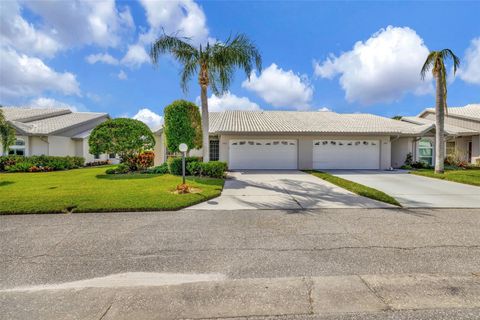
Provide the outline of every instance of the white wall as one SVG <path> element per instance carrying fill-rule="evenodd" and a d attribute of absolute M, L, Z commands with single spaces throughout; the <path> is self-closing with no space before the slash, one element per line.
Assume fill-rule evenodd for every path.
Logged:
<path fill-rule="evenodd" d="M 394 168 L 398 168 L 405 164 L 404 163 L 406 159 L 408 153 L 412 153 L 413 157 L 415 153 L 414 148 L 414 144 L 413 142 L 414 138 L 408 137 L 403 137 L 405 138 L 392 139 L 391 144 L 391 166 Z"/>

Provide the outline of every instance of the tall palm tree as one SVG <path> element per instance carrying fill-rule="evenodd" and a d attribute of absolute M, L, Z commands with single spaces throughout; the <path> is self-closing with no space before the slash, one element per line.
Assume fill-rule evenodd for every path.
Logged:
<path fill-rule="evenodd" d="M 209 162 L 209 127 L 208 104 L 208 88 L 210 87 L 215 95 L 221 95 L 227 91 L 233 79 L 234 73 L 236 68 L 242 68 L 249 79 L 254 65 L 261 72 L 261 56 L 255 45 L 244 34 L 239 34 L 234 37 L 230 37 L 224 42 L 217 41 L 212 44 L 208 43 L 204 46 L 200 45 L 197 47 L 193 45 L 189 39 L 175 36 L 163 35 L 152 44 L 150 55 L 153 63 L 157 64 L 160 55 L 168 53 L 172 54 L 183 66 L 181 73 L 181 88 L 186 92 L 188 83 L 194 75 L 198 74 L 198 80 L 201 90 L 202 132 L 203 156 L 203 162 Z"/>
<path fill-rule="evenodd" d="M 423 80 L 431 69 L 436 82 L 436 101 L 435 108 L 436 122 L 435 129 L 436 127 L 435 150 L 435 173 L 444 173 L 445 144 L 444 129 L 444 121 L 445 113 L 448 113 L 447 106 L 447 71 L 445 65 L 445 60 L 452 59 L 453 63 L 453 69 L 455 74 L 460 64 L 460 59 L 449 49 L 444 49 L 440 51 L 431 51 L 426 60 L 421 70 L 421 77 Z"/>
<path fill-rule="evenodd" d="M 15 131 L 12 126 L 8 123 L 4 116 L 1 104 L 0 107 L 0 144 L 2 145 L 2 149 L 0 153 L 0 155 L 7 152 L 9 147 L 15 142 Z"/>

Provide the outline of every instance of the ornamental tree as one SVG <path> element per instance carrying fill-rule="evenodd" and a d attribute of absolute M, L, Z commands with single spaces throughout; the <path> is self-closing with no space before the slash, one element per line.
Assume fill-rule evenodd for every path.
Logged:
<path fill-rule="evenodd" d="M 202 148 L 202 121 L 199 109 L 194 103 L 184 100 L 176 100 L 164 109 L 164 130 L 166 137 L 166 143 L 167 149 L 171 152 L 179 152 L 178 146 L 182 143 L 187 144 L 189 150 Z"/>
<path fill-rule="evenodd" d="M 152 150 L 155 145 L 155 139 L 153 133 L 146 124 L 138 120 L 126 118 L 117 118 L 115 119 L 110 119 L 102 123 L 95 128 L 90 135 L 89 140 L 89 152 L 93 154 L 114 153 L 119 155 L 122 162 L 128 162 L 128 160 L 146 150 Z"/>
<path fill-rule="evenodd" d="M 0 153 L 0 156 L 2 152 L 6 154 L 9 148 L 15 141 L 15 131 L 13 127 L 9 124 L 5 117 L 3 113 L 2 107 L 0 104 L 0 144 L 2 148 L 2 149 Z"/>

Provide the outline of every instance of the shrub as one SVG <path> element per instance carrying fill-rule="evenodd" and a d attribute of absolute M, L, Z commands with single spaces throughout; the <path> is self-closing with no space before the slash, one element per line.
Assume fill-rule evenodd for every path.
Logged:
<path fill-rule="evenodd" d="M 125 174 L 130 172 L 130 169 L 128 165 L 121 163 L 123 164 L 119 164 L 117 167 L 108 169 L 105 171 L 107 175 L 108 174 Z"/>
<path fill-rule="evenodd" d="M 123 162 L 129 166 L 131 171 L 144 170 L 148 168 L 153 166 L 154 162 L 154 152 L 152 151 L 146 151 L 136 155 L 132 155 L 127 157 L 125 157 Z"/>
<path fill-rule="evenodd" d="M 33 166 L 31 163 L 27 162 L 18 162 L 18 163 L 8 166 L 5 167 L 6 171 L 11 172 L 28 172 L 31 167 Z"/>
<path fill-rule="evenodd" d="M 203 176 L 204 164 L 203 162 L 189 162 L 186 169 L 190 174 L 190 175 L 197 176 Z"/>
<path fill-rule="evenodd" d="M 162 165 L 154 167 L 154 168 L 149 169 L 144 173 L 159 174 L 165 174 L 169 173 L 168 163 L 163 163 Z"/>
<path fill-rule="evenodd" d="M 432 167 L 427 163 L 422 161 L 421 161 L 416 161 L 411 164 L 411 167 L 417 169 L 428 169 Z"/>
<path fill-rule="evenodd" d="M 13 172 L 13 168 L 17 168 L 15 172 L 29 171 L 27 170 L 20 170 L 27 167 L 36 167 L 29 172 L 45 171 L 60 170 L 64 170 L 77 168 L 83 166 L 84 158 L 80 157 L 72 157 L 68 156 L 64 157 L 50 156 L 40 155 L 42 156 L 32 156 L 28 157 L 18 156 L 6 156 L 0 157 L 0 171 L 8 171 Z"/>
<path fill-rule="evenodd" d="M 216 178 L 223 178 L 227 169 L 227 163 L 225 162 L 215 161 L 211 161 L 207 163 L 202 163 L 203 167 L 203 169 L 202 174 L 209 177 Z"/>
<path fill-rule="evenodd" d="M 85 164 L 86 167 L 92 167 L 97 166 L 108 165 L 110 164 L 109 160 L 94 160 L 96 161 L 92 161 Z"/>
<path fill-rule="evenodd" d="M 171 158 L 168 160 L 168 164 L 169 172 L 174 175 L 182 175 L 182 160 L 181 156 L 176 158 Z M 185 160 L 186 175 L 191 175 L 189 171 L 188 172 L 189 165 L 190 163 L 195 162 L 199 162 L 201 158 L 195 157 L 186 157 Z"/>
<path fill-rule="evenodd" d="M 413 156 L 411 152 L 409 152 L 406 156 L 406 158 L 404 164 L 406 166 L 411 166 L 413 162 Z"/>

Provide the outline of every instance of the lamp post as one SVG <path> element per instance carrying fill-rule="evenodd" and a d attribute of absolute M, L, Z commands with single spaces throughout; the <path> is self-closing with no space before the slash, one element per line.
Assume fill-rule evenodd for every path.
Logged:
<path fill-rule="evenodd" d="M 185 143 L 181 143 L 179 146 L 179 149 L 182 153 L 182 183 L 185 184 L 185 156 L 188 149 L 188 147 Z"/>

